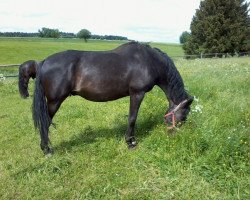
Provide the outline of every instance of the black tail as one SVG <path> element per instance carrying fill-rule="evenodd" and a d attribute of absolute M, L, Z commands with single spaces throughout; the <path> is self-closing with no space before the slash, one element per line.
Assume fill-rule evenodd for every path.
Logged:
<path fill-rule="evenodd" d="M 19 68 L 19 76 L 18 83 L 20 96 L 23 98 L 27 98 L 29 96 L 28 89 L 28 85 L 27 80 L 24 79 L 24 72 L 22 68 L 22 65 L 20 65 Z"/>
<path fill-rule="evenodd" d="M 35 128 L 39 130 L 41 138 L 41 147 L 43 150 L 43 147 L 48 145 L 49 141 L 48 136 L 48 131 L 51 121 L 51 120 L 48 113 L 47 103 L 43 86 L 41 80 L 41 67 L 42 69 L 41 65 L 37 71 L 36 78 L 34 95 L 32 111 L 33 113 L 33 119 Z"/>

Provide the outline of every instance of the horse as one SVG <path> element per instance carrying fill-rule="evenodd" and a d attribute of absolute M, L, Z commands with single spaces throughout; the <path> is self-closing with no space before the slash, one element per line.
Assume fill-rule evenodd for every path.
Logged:
<path fill-rule="evenodd" d="M 29 97 L 28 87 L 29 81 L 30 78 L 35 79 L 36 77 L 36 72 L 39 65 L 41 65 L 42 62 L 33 60 L 30 60 L 23 63 L 19 66 L 19 79 L 18 83 L 20 96 L 23 98 L 25 98 Z"/>
<path fill-rule="evenodd" d="M 88 100 L 96 102 L 103 102 L 115 100 L 123 97 L 130 96 L 130 101 L 128 123 L 128 129 L 124 137 L 129 149 L 135 148 L 137 144 L 135 137 L 134 130 L 138 112 L 141 103 L 146 93 L 150 91 L 156 85 L 160 87 L 164 92 L 169 103 L 169 107 L 166 112 L 165 121 L 170 125 L 172 130 L 178 123 L 185 122 L 193 99 L 184 88 L 184 84 L 181 76 L 171 59 L 163 52 L 159 49 L 143 44 L 136 42 L 130 42 L 108 51 L 85 51 L 69 50 L 54 54 L 45 59 L 43 63 L 37 70 L 32 110 L 33 114 L 34 127 L 39 130 L 41 139 L 40 146 L 45 155 L 54 153 L 49 139 L 49 128 L 52 123 L 53 118 L 63 101 L 68 97 L 72 95 L 78 95 Z"/>

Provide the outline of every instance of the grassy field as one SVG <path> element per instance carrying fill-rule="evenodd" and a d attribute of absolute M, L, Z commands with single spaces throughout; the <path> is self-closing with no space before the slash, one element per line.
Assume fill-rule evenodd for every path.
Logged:
<path fill-rule="evenodd" d="M 104 103 L 95 103 L 87 101 L 79 97 L 70 97 L 65 101 L 55 117 L 56 128 L 50 127 L 50 137 L 56 153 L 50 158 L 44 158 L 39 146 L 39 135 L 35 134 L 31 114 L 32 98 L 24 100 L 19 97 L 17 79 L 8 79 L 0 81 L 0 199 L 137 199 L 169 199 L 173 200 L 192 199 L 250 199 L 249 139 L 250 127 L 250 89 L 250 58 L 227 58 L 229 59 L 175 60 L 176 65 L 182 76 L 189 92 L 196 97 L 187 123 L 173 135 L 167 134 L 166 127 L 163 121 L 163 116 L 167 106 L 167 101 L 162 91 L 156 87 L 147 94 L 141 106 L 137 122 L 136 133 L 139 144 L 135 151 L 129 151 L 124 141 L 124 136 L 127 126 L 129 99 L 125 98 L 116 101 Z M 44 40 L 21 40 L 0 39 L 0 64 L 22 62 L 28 59 L 41 59 L 55 51 L 71 48 L 86 49 L 97 50 L 110 49 L 120 44 L 116 42 L 98 42 L 80 43 L 73 40 L 58 41 Z M 180 46 L 172 46 L 161 44 L 153 44 L 171 55 L 182 51 Z M 4 52 L 8 59 L 2 55 L 2 47 L 4 43 L 8 51 Z M 33 49 L 37 42 L 40 47 L 38 51 Z M 31 81 L 30 90 L 32 94 L 34 81 Z"/>
<path fill-rule="evenodd" d="M 30 38 L 0 38 L 0 65 L 15 64 L 20 64 L 28 60 L 42 60 L 52 54 L 62 51 L 71 49 L 80 50 L 92 50 L 96 51 L 109 50 L 113 49 L 122 44 L 127 42 L 125 41 L 109 41 L 93 40 L 89 40 L 86 44 L 83 40 L 77 39 L 52 39 Z M 169 45 L 158 43 L 153 43 L 152 46 L 159 48 L 166 52 L 168 52 L 170 56 L 181 56 L 184 54 L 182 49 L 180 45 L 172 44 L 167 44 Z M 0 68 L 0 74 L 7 75 L 16 75 L 18 72 L 17 67 L 12 67 L 10 68 Z"/>
<path fill-rule="evenodd" d="M 42 60 L 48 56 L 54 53 L 70 49 L 81 50 L 93 50 L 97 51 L 104 50 L 108 50 L 112 49 L 125 42 L 126 41 L 111 41 L 89 40 L 86 44 L 83 40 L 77 39 L 51 39 L 29 38 L 0 38 L 0 64 L 19 64 L 31 59 L 38 60 Z M 167 44 L 153 43 L 152 46 L 157 47 L 161 49 L 166 52 L 169 52 L 169 56 L 178 56 L 183 55 L 183 51 L 180 45 L 172 44 Z"/>

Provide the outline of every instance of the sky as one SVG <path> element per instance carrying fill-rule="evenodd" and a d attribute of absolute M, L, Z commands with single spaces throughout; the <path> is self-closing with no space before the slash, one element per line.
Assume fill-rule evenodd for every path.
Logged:
<path fill-rule="evenodd" d="M 60 31 L 76 33 L 84 28 L 89 30 L 92 34 L 105 35 L 116 35 L 128 37 L 129 39 L 147 42 L 156 42 L 179 43 L 179 38 L 182 32 L 189 31 L 191 22 L 197 8 L 199 8 L 200 0 L 113 0 L 0 0 L 0 32 L 36 32 L 43 27 L 59 29 Z"/>

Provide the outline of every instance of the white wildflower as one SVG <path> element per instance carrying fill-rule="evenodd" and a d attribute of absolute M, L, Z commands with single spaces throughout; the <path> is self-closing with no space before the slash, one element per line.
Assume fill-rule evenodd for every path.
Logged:
<path fill-rule="evenodd" d="M 199 102 L 199 99 L 195 96 L 194 95 L 194 100 L 195 102 Z"/>
<path fill-rule="evenodd" d="M 194 97 L 194 101 L 196 105 L 195 106 L 192 110 L 191 112 L 194 113 L 202 113 L 203 106 L 201 104 L 197 104 L 199 103 L 199 99 L 195 96 Z"/>
<path fill-rule="evenodd" d="M 191 111 L 198 113 L 202 113 L 202 110 L 203 106 L 198 104 L 194 106 L 196 107 Z"/>
<path fill-rule="evenodd" d="M 5 79 L 6 78 L 2 75 L 4 74 L 0 74 L 0 81 L 4 81 Z"/>

